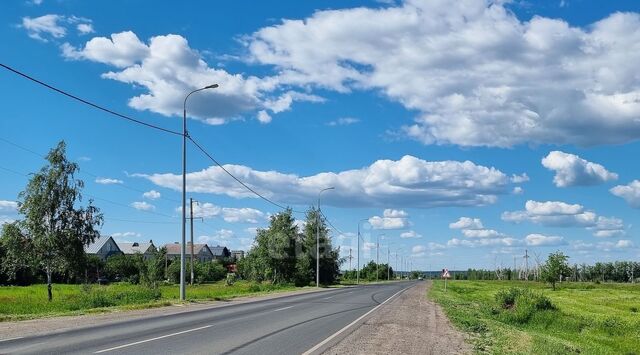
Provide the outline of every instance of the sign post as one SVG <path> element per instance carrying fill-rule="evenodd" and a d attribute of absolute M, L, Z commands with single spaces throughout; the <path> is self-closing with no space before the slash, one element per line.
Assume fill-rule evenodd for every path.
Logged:
<path fill-rule="evenodd" d="M 442 270 L 442 274 L 441 276 L 443 280 L 444 278 L 444 290 L 446 293 L 447 289 L 447 279 L 451 278 L 450 277 L 450 275 L 448 269 L 446 269 L 446 268 Z"/>

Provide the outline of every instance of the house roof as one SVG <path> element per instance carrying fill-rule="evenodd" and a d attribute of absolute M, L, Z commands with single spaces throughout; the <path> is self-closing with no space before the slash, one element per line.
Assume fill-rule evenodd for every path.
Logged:
<path fill-rule="evenodd" d="M 155 250 L 155 246 L 152 241 L 147 242 L 143 242 L 125 243 L 117 243 L 121 251 L 125 254 L 134 254 L 139 253 L 143 254 L 150 250 L 151 248 L 151 252 Z"/>
<path fill-rule="evenodd" d="M 113 240 L 112 236 L 107 237 L 103 236 L 98 238 L 94 240 L 94 242 L 88 245 L 84 246 L 85 253 L 92 254 L 97 254 L 100 250 L 109 240 Z M 114 241 L 114 243 L 117 248 L 117 245 Z"/>
<path fill-rule="evenodd" d="M 167 253 L 167 255 L 180 255 L 181 250 L 180 249 L 180 244 L 176 243 L 172 243 L 174 244 L 166 244 L 165 246 Z M 194 254 L 199 254 L 204 247 L 210 254 L 212 252 L 206 244 L 194 244 Z M 187 242 L 186 249 L 187 247 L 186 253 L 190 255 L 190 248 L 191 244 Z"/>
<path fill-rule="evenodd" d="M 225 255 L 224 251 L 226 248 L 227 252 L 226 254 L 230 254 L 229 250 L 225 247 L 221 246 L 217 245 L 219 246 L 211 247 L 210 248 L 210 249 L 214 256 L 223 256 Z"/>

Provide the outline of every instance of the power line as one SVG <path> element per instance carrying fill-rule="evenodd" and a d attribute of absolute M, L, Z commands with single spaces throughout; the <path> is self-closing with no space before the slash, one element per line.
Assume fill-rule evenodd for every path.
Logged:
<path fill-rule="evenodd" d="M 151 128 L 168 133 L 181 136 L 183 135 L 182 133 L 168 129 L 152 124 L 130 117 L 94 103 L 70 93 L 46 83 L 0 62 L 0 66 L 24 78 L 70 98 L 95 108 L 131 122 L 136 123 Z"/>
<path fill-rule="evenodd" d="M 284 210 L 291 208 L 289 208 L 275 202 L 261 194 L 246 184 L 230 172 L 210 154 L 198 143 L 190 136 L 188 134 L 187 138 L 206 156 L 215 164 L 223 170 L 227 174 L 237 182 L 254 194 L 265 201 Z M 295 210 L 291 209 L 294 213 L 298 213 L 305 214 L 305 212 Z"/>
<path fill-rule="evenodd" d="M 8 140 L 0 136 L 0 140 L 10 145 L 30 153 L 34 155 L 46 160 L 46 156 L 39 153 L 31 149 L 14 142 Z M 116 186 L 133 191 L 144 194 L 146 191 L 139 189 L 134 188 L 124 184 L 116 184 Z M 84 174 L 97 178 L 101 177 L 83 168 L 79 169 L 80 174 Z M 168 201 L 176 203 L 180 203 L 180 201 L 165 197 L 160 197 L 158 198 Z"/>

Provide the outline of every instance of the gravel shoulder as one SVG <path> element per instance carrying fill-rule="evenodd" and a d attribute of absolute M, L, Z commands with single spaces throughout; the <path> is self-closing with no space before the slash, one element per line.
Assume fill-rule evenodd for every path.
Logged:
<path fill-rule="evenodd" d="M 323 354 L 331 355 L 352 354 L 451 354 L 472 354 L 471 347 L 465 341 L 465 336 L 454 328 L 439 305 L 425 297 L 432 284 L 429 280 L 408 289 L 387 303 L 383 305 L 355 330 Z"/>
<path fill-rule="evenodd" d="M 61 316 L 18 321 L 0 322 L 0 341 L 14 338 L 38 335 L 59 333 L 81 327 L 104 325 L 123 321 L 147 318 L 164 315 L 171 315 L 186 312 L 223 307 L 231 305 L 278 298 L 287 296 L 312 292 L 321 292 L 331 290 L 332 288 L 319 289 L 310 288 L 301 290 L 278 292 L 266 295 L 238 297 L 228 301 L 209 301 L 178 303 L 164 307 L 134 310 L 119 310 L 115 309 L 106 313 L 100 313 L 72 316 Z"/>

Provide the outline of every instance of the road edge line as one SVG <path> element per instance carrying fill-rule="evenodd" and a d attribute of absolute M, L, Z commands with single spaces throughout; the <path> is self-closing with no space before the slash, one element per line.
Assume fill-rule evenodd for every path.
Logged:
<path fill-rule="evenodd" d="M 333 334 L 302 354 L 303 355 L 310 355 L 318 350 L 345 331 L 351 327 L 359 322 L 366 317 L 391 300 L 401 293 L 410 288 L 416 286 L 414 284 L 400 290 L 384 301 L 366 313 Z"/>

